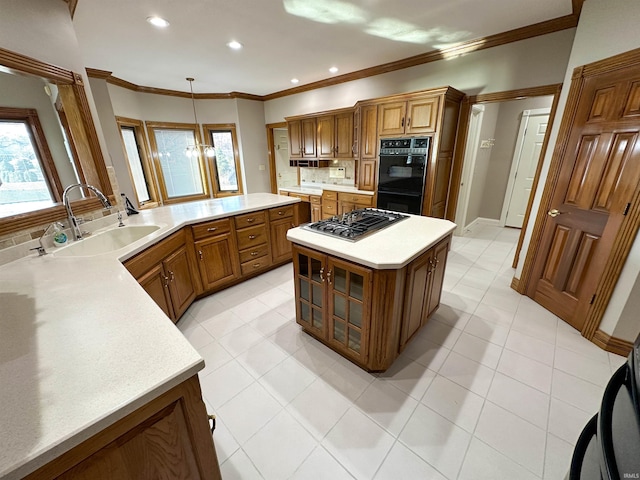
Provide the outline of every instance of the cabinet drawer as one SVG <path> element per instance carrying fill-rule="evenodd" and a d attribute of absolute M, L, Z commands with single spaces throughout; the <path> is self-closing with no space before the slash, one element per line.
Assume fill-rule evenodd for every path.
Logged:
<path fill-rule="evenodd" d="M 241 271 L 242 275 L 246 275 L 251 273 L 255 271 L 270 266 L 270 261 L 268 256 L 264 256 L 241 264 Z"/>
<path fill-rule="evenodd" d="M 266 211 L 259 211 L 246 214 L 235 216 L 234 219 L 236 228 L 239 229 L 251 226 L 257 225 L 264 224 L 266 220 Z"/>
<path fill-rule="evenodd" d="M 373 195 L 367 195 L 344 193 L 339 193 L 338 196 L 339 201 L 342 202 L 352 203 L 364 206 L 372 206 L 373 202 Z"/>
<path fill-rule="evenodd" d="M 238 250 L 242 250 L 263 244 L 266 244 L 268 236 L 267 235 L 267 230 L 265 225 L 257 225 L 259 226 L 242 229 L 237 231 Z"/>
<path fill-rule="evenodd" d="M 321 196 L 313 195 L 311 196 L 310 197 L 310 202 L 311 204 L 320 205 L 322 202 L 322 198 Z"/>
<path fill-rule="evenodd" d="M 293 217 L 294 209 L 293 205 L 289 205 L 284 207 L 274 208 L 269 210 L 269 214 L 270 220 L 276 220 L 282 218 Z"/>
<path fill-rule="evenodd" d="M 244 264 L 245 263 L 259 258 L 268 255 L 268 247 L 265 243 L 264 245 L 260 245 L 255 247 L 240 251 L 239 254 L 240 262 Z"/>
<path fill-rule="evenodd" d="M 337 202 L 323 202 L 322 205 L 322 211 L 323 215 L 337 215 L 338 211 L 337 206 Z"/>
<path fill-rule="evenodd" d="M 325 201 L 337 201 L 338 197 L 338 193 L 334 191 L 324 190 L 322 196 L 322 200 Z"/>
<path fill-rule="evenodd" d="M 298 198 L 305 202 L 309 202 L 309 196 L 308 194 L 304 194 L 289 192 L 289 196 Z"/>
<path fill-rule="evenodd" d="M 200 223 L 192 226 L 192 230 L 195 240 L 211 236 L 227 233 L 231 230 L 231 220 L 227 218 L 228 219 L 215 220 L 213 221 Z"/>

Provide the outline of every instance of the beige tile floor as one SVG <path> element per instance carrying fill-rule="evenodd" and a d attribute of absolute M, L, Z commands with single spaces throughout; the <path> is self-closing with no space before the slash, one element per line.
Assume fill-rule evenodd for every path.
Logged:
<path fill-rule="evenodd" d="M 441 308 L 385 374 L 368 374 L 302 332 L 295 322 L 292 268 L 290 264 L 196 302 L 177 325 L 207 362 L 200 376 L 205 401 L 219 419 L 214 437 L 224 479 L 468 479 L 479 480 L 562 479 L 567 471 L 574 443 L 586 421 L 597 411 L 603 389 L 611 374 L 626 359 L 600 350 L 551 313 L 509 288 L 513 273 L 511 262 L 519 231 L 482 225 L 464 237 L 455 237 L 449 257 Z"/>

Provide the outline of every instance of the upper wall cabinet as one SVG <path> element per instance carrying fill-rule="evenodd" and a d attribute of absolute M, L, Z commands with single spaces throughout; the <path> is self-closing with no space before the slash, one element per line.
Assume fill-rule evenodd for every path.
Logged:
<path fill-rule="evenodd" d="M 289 133 L 290 151 L 291 160 L 310 159 L 319 159 L 323 160 L 338 159 L 352 159 L 354 155 L 354 116 L 353 109 L 330 112 L 325 112 L 302 117 L 286 118 Z"/>
<path fill-rule="evenodd" d="M 378 108 L 378 132 L 380 136 L 406 134 L 415 134 L 432 133 L 436 131 L 436 125 L 439 109 L 439 97 L 430 96 L 430 97 L 412 99 L 407 101 L 402 101 L 380 104 Z"/>
<path fill-rule="evenodd" d="M 308 118 L 298 119 L 287 122 L 288 128 L 290 148 L 290 158 L 294 159 L 311 158 L 316 158 L 316 118 Z"/>

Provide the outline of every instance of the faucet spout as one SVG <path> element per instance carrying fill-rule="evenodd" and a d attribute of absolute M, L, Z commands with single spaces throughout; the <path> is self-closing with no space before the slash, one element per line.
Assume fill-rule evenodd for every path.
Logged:
<path fill-rule="evenodd" d="M 72 230 L 75 240 L 79 240 L 83 238 L 83 234 L 79 226 L 78 219 L 73 215 L 69 197 L 69 192 L 74 189 L 86 189 L 94 192 L 94 193 L 101 202 L 105 209 L 113 207 L 108 199 L 100 190 L 93 186 L 88 184 L 79 184 L 72 184 L 65 188 L 62 196 L 62 200 L 65 207 L 70 227 Z"/>

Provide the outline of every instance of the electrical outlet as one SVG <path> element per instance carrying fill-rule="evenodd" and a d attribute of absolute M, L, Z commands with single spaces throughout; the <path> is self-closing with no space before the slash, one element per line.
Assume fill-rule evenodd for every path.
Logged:
<path fill-rule="evenodd" d="M 480 146 L 481 149 L 489 148 L 493 145 L 492 144 L 491 140 L 482 140 Z"/>
<path fill-rule="evenodd" d="M 259 167 L 259 171 L 264 171 L 266 170 L 266 166 L 264 164 L 260 164 Z"/>

